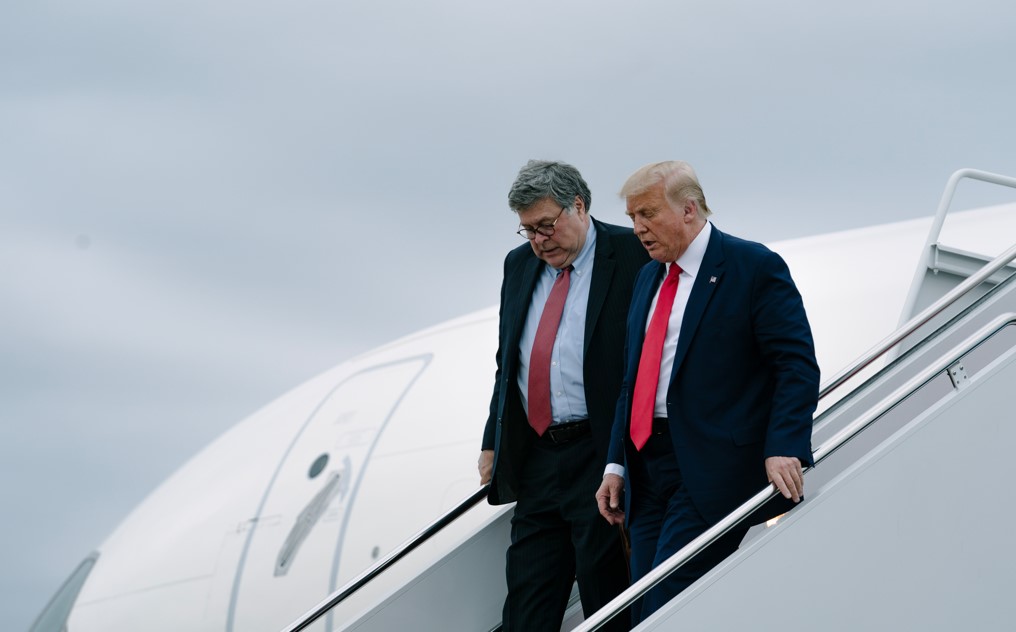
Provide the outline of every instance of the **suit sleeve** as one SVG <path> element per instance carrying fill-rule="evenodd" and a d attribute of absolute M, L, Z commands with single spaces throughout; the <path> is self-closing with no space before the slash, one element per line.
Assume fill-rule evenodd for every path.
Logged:
<path fill-rule="evenodd" d="M 608 456 L 607 463 L 612 464 L 625 465 L 624 446 L 624 437 L 626 425 L 625 413 L 627 406 L 628 387 L 626 380 L 622 385 L 617 402 L 614 420 L 612 427 L 610 441 L 608 448 Z"/>
<path fill-rule="evenodd" d="M 504 343 L 502 339 L 503 329 L 502 323 L 505 301 L 505 289 L 507 282 L 508 258 L 506 256 L 504 264 L 504 271 L 500 295 L 498 326 L 499 330 L 498 336 L 499 340 L 495 359 L 496 363 L 496 368 L 493 391 L 489 407 L 489 412 L 482 437 L 481 450 L 494 450 L 496 439 L 496 427 L 500 397 L 502 366 L 502 347 Z"/>
<path fill-rule="evenodd" d="M 764 456 L 795 456 L 805 465 L 812 465 L 811 436 L 814 414 L 817 404 L 819 381 L 819 369 L 815 356 L 813 339 L 801 296 L 792 279 L 787 265 L 779 255 L 770 251 L 761 262 L 752 295 L 753 324 L 756 339 L 765 362 L 772 368 L 774 383 L 773 398 L 764 449 Z"/>

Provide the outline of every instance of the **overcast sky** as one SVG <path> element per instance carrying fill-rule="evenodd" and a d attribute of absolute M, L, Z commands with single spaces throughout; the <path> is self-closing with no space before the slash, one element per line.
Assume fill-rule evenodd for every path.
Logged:
<path fill-rule="evenodd" d="M 0 568 L 0 629 L 25 630 L 66 576 L 160 481 L 225 429 L 304 380 L 360 352 L 418 329 L 496 303 L 503 254 L 519 242 L 505 196 L 517 170 L 529 158 L 563 159 L 579 167 L 593 189 L 592 215 L 625 224 L 616 192 L 629 173 L 646 162 L 680 157 L 696 166 L 719 228 L 763 242 L 932 214 L 949 173 L 966 166 L 1016 176 L 1016 91 L 1010 70 L 1016 55 L 1016 5 L 1011 0 L 800 2 L 639 1 L 499 2 L 230 1 L 12 0 L 0 7 L 0 504 L 4 563 Z M 960 193 L 971 203 L 1002 201 L 970 185 Z"/>

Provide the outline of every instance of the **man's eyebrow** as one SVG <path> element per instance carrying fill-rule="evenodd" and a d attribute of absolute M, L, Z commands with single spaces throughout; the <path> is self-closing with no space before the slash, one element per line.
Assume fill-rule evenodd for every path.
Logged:
<path fill-rule="evenodd" d="M 546 218 L 542 220 L 541 220 L 534 224 L 524 224 L 520 223 L 520 225 L 525 226 L 538 226 L 547 225 L 553 223 L 553 220 L 549 219 L 550 218 Z"/>

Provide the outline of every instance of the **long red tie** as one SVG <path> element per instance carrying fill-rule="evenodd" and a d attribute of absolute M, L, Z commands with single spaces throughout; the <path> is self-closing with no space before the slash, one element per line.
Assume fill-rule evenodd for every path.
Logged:
<path fill-rule="evenodd" d="M 636 449 L 641 450 L 651 436 L 655 404 L 660 372 L 662 352 L 670 316 L 679 280 L 681 269 L 677 264 L 673 263 L 661 287 L 657 303 L 644 339 L 633 395 L 630 434 Z"/>
<path fill-rule="evenodd" d="M 568 266 L 558 274 L 543 310 L 532 347 L 528 378 L 528 411 L 529 423 L 541 437 L 552 422 L 550 392 L 550 364 L 554 345 L 570 284 L 570 272 L 573 266 Z"/>

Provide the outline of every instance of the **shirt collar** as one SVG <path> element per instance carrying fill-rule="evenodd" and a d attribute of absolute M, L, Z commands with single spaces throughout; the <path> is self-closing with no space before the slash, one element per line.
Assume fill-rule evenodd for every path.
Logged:
<path fill-rule="evenodd" d="M 707 220 L 703 228 L 690 244 L 684 253 L 678 258 L 677 262 L 683 272 L 693 277 L 696 277 L 701 266 L 708 244 L 712 228 L 711 223 Z M 666 263 L 666 269 L 668 273 L 672 263 Z"/>

